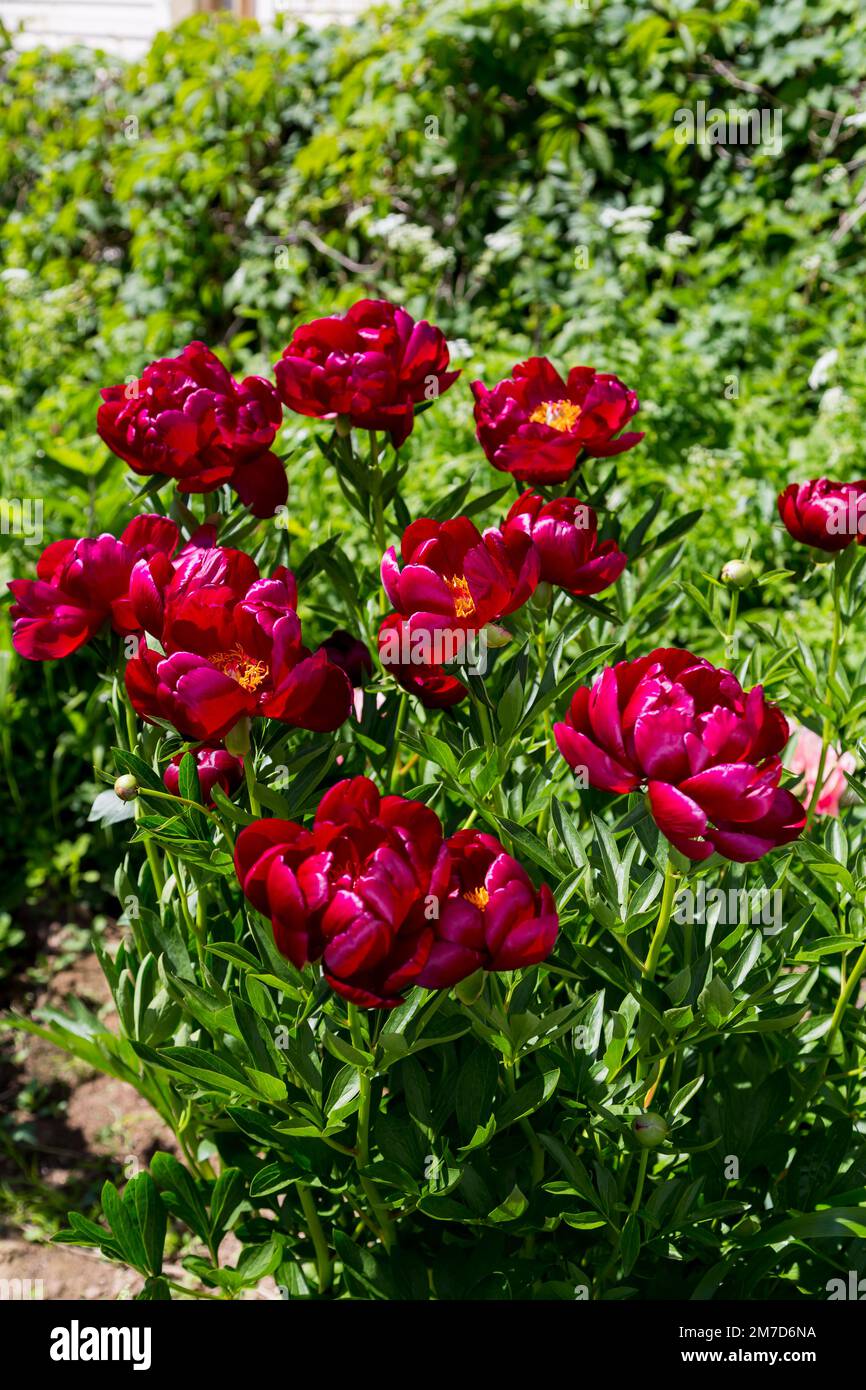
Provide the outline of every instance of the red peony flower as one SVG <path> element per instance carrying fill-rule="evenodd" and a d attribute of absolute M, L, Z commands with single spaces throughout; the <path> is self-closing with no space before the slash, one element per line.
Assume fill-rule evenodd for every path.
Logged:
<path fill-rule="evenodd" d="M 583 452 L 593 457 L 607 457 L 624 452 L 640 442 L 644 433 L 618 434 L 639 410 L 638 396 L 613 375 L 600 373 L 589 367 L 574 367 L 565 383 L 547 358 L 532 358 L 515 366 L 512 378 L 498 382 L 489 392 L 480 381 L 473 382 L 477 435 L 487 457 L 495 467 L 531 484 L 565 482 Z"/>
<path fill-rule="evenodd" d="M 441 663 L 425 661 L 424 641 L 430 635 L 422 631 L 418 632 L 414 641 L 409 623 L 393 612 L 385 618 L 380 626 L 378 638 L 380 662 L 404 690 L 416 696 L 424 707 L 430 709 L 449 708 L 468 697 L 468 689 L 458 678 L 448 674 Z"/>
<path fill-rule="evenodd" d="M 665 648 L 606 669 L 591 689 L 577 689 L 564 722 L 554 726 L 559 751 L 572 768 L 585 768 L 590 784 L 605 791 L 628 792 L 647 786 L 651 812 L 659 828 L 676 848 L 692 860 L 706 859 L 715 851 L 736 862 L 749 862 L 798 837 L 805 823 L 806 812 L 795 796 L 779 787 L 782 770 L 779 754 L 789 738 L 788 724 L 776 705 L 766 701 L 760 685 L 745 693 L 733 674 L 679 649 Z"/>
<path fill-rule="evenodd" d="M 31 660 L 62 659 L 90 641 L 108 620 L 117 633 L 128 634 L 142 629 L 132 610 L 129 595 L 131 575 L 137 564 L 171 570 L 170 558 L 180 538 L 175 523 L 164 517 L 147 513 L 132 520 L 118 539 L 106 533 L 94 539 L 60 540 L 46 547 L 37 564 L 37 580 L 17 579 L 8 582 L 15 601 L 10 610 L 13 621 L 13 644 L 20 655 Z"/>
<path fill-rule="evenodd" d="M 274 386 L 257 375 L 238 383 L 203 342 L 192 342 L 175 358 L 164 358 L 150 364 L 136 383 L 105 388 L 97 417 L 97 431 L 108 447 L 140 475 L 163 475 L 175 480 L 181 493 L 204 493 L 228 482 L 255 516 L 270 517 L 289 495 L 283 463 L 270 450 L 283 416 Z"/>
<path fill-rule="evenodd" d="M 506 971 L 528 967 L 546 959 L 553 947 L 559 927 L 554 897 L 546 884 L 536 891 L 523 867 L 505 851 L 499 841 L 489 834 L 463 829 L 447 840 L 451 874 L 446 897 L 441 905 L 434 944 L 417 982 L 428 988 L 447 988 L 481 968 L 491 971 Z"/>
<path fill-rule="evenodd" d="M 134 707 L 143 718 L 168 720 L 187 739 L 208 742 L 221 740 L 241 718 L 261 715 L 314 731 L 334 730 L 349 716 L 352 691 L 346 675 L 320 652 L 313 657 L 302 644 L 295 581 L 284 567 L 262 580 L 252 559 L 241 551 L 215 547 L 208 549 L 187 548 L 161 594 L 155 594 L 152 576 L 137 566 L 130 593 L 142 626 L 161 642 L 161 652 L 142 640 L 137 656 L 126 665 L 126 686 Z"/>
<path fill-rule="evenodd" d="M 235 866 L 243 891 L 255 908 L 272 921 L 276 945 L 298 968 L 321 957 L 325 977 L 337 993 L 362 1007 L 395 1007 L 412 985 L 445 989 L 480 968 L 509 971 L 539 962 L 551 951 L 558 925 L 552 894 L 545 886 L 537 892 L 521 867 L 492 836 L 463 830 L 444 843 L 439 817 L 422 803 L 398 796 L 381 797 L 370 779 L 358 777 L 340 782 L 323 796 L 311 831 L 289 821 L 261 820 L 241 831 L 236 844 Z"/>
<path fill-rule="evenodd" d="M 596 594 L 616 582 L 627 565 L 627 557 L 611 539 L 599 543 L 596 513 L 592 508 L 574 498 L 559 498 L 547 503 L 537 494 L 527 491 L 512 505 L 502 529 L 504 535 L 511 527 L 529 535 L 539 553 L 541 565 L 540 578 L 577 596 Z"/>
<path fill-rule="evenodd" d="M 421 803 L 397 796 L 382 797 L 370 779 L 358 777 L 340 782 L 323 796 L 311 832 L 287 821 L 261 820 L 241 831 L 236 844 L 235 866 L 244 893 L 260 913 L 271 918 L 277 947 L 298 967 L 322 957 L 325 977 L 338 994 L 363 1007 L 394 1007 L 418 976 L 429 955 L 436 925 L 428 916 L 428 900 L 439 880 L 447 881 L 447 856 L 437 815 Z"/>
<path fill-rule="evenodd" d="M 203 745 L 194 752 L 202 801 L 205 806 L 213 806 L 212 794 L 214 786 L 219 786 L 226 796 L 230 797 L 243 781 L 244 775 L 243 758 L 232 755 L 222 745 Z M 185 754 L 181 752 L 172 759 L 163 773 L 163 783 L 172 795 L 179 796 L 179 766 Z"/>
<path fill-rule="evenodd" d="M 342 315 L 315 320 L 296 329 L 274 370 L 280 395 L 287 406 L 301 415 L 324 419 L 342 418 L 361 429 L 388 431 L 396 448 L 404 442 L 413 429 L 415 407 L 438 397 L 456 381 L 460 371 L 448 371 L 449 351 L 442 331 L 425 321 L 415 322 L 405 310 L 385 301 L 362 299 Z"/>
<path fill-rule="evenodd" d="M 324 653 L 327 659 L 344 671 L 354 688 L 362 687 L 373 674 L 373 661 L 369 650 L 363 642 L 344 629 L 337 629 L 321 643 L 317 650 Z"/>
<path fill-rule="evenodd" d="M 845 548 L 855 539 L 859 545 L 866 543 L 866 481 L 851 483 L 838 483 L 823 478 L 801 484 L 792 483 L 778 496 L 778 510 L 785 527 L 794 539 L 812 547 L 828 552 L 836 552 Z"/>
<path fill-rule="evenodd" d="M 459 517 L 442 523 L 425 518 L 412 523 L 404 533 L 401 544 L 402 570 L 392 546 L 384 555 L 381 567 L 382 581 L 390 601 L 401 616 L 409 620 L 411 631 L 422 628 L 432 631 L 473 632 L 521 607 L 536 589 L 539 579 L 540 559 L 531 539 L 516 527 L 506 534 L 491 528 L 482 535 L 467 517 Z"/>

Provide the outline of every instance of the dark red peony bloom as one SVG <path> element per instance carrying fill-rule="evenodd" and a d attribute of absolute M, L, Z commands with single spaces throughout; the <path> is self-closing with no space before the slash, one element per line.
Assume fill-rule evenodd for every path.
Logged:
<path fill-rule="evenodd" d="M 572 768 L 584 768 L 591 785 L 606 791 L 629 792 L 647 786 L 651 812 L 660 830 L 677 849 L 692 860 L 706 859 L 715 851 L 735 862 L 750 862 L 799 836 L 807 814 L 798 799 L 779 786 L 782 770 L 779 754 L 789 738 L 788 724 L 777 706 L 767 701 L 760 685 L 745 693 L 733 675 L 686 651 L 663 647 L 644 657 L 607 668 L 591 689 L 582 686 L 574 695 L 565 722 L 554 726 L 558 749 Z"/>
<path fill-rule="evenodd" d="M 418 976 L 429 955 L 435 934 L 435 921 L 429 920 L 428 901 L 440 880 L 447 881 L 447 857 L 438 816 L 420 802 L 397 796 L 382 797 L 370 779 L 358 777 L 340 782 L 323 796 L 311 832 L 291 822 L 264 819 L 244 829 L 237 838 L 235 864 L 242 889 L 257 910 L 271 918 L 277 947 L 298 967 L 321 956 L 325 977 L 338 994 L 363 1007 L 394 1007 Z"/>
<path fill-rule="evenodd" d="M 311 831 L 289 821 L 261 820 L 240 831 L 234 863 L 244 893 L 257 910 L 271 919 L 277 946 L 298 968 L 321 957 L 325 977 L 336 992 L 361 1007 L 395 1007 L 410 987 L 447 988 L 478 969 L 511 970 L 539 962 L 551 951 L 558 920 L 549 888 L 536 891 L 521 866 L 490 836 L 462 830 L 445 843 L 437 814 L 419 802 L 398 796 L 382 797 L 370 779 L 358 777 L 340 782 L 323 796 Z"/>
<path fill-rule="evenodd" d="M 792 483 L 778 496 L 778 510 L 785 527 L 794 539 L 811 547 L 828 552 L 839 552 L 855 540 L 860 544 L 866 543 L 866 480 L 850 483 L 838 483 L 822 478 L 801 484 Z"/>
<path fill-rule="evenodd" d="M 208 742 L 222 740 L 241 718 L 261 715 L 314 731 L 334 730 L 349 716 L 352 690 L 346 675 L 320 652 L 313 656 L 302 644 L 293 576 L 282 567 L 270 578 L 261 579 L 255 563 L 244 552 L 217 547 L 206 549 L 187 548 L 161 594 L 153 584 L 152 575 L 138 565 L 131 586 L 132 601 L 141 623 L 161 644 L 161 652 L 142 639 L 137 656 L 127 663 L 126 686 L 135 710 L 146 720 L 166 719 L 187 739 Z"/>
<path fill-rule="evenodd" d="M 540 558 L 530 538 L 516 527 L 506 534 L 491 528 L 482 535 L 467 517 L 458 517 L 443 523 L 424 518 L 409 525 L 401 541 L 402 570 L 393 546 L 383 556 L 381 568 L 382 581 L 389 599 L 400 615 L 409 620 L 412 632 L 421 627 L 430 631 L 473 632 L 513 612 L 527 601 L 539 583 Z"/>
<path fill-rule="evenodd" d="M 565 383 L 547 358 L 532 358 L 515 366 L 512 378 L 501 381 L 489 391 L 480 381 L 472 382 L 478 440 L 491 464 L 525 482 L 539 484 L 562 482 L 570 476 L 582 452 L 593 457 L 607 457 L 624 452 L 640 442 L 644 433 L 619 433 L 639 409 L 638 396 L 615 376 L 586 367 L 574 367 Z"/>
<path fill-rule="evenodd" d="M 546 959 L 553 947 L 559 927 L 554 897 L 546 884 L 536 891 L 523 867 L 505 851 L 499 841 L 489 834 L 462 829 L 446 841 L 450 863 L 450 879 L 446 896 L 441 904 L 434 945 L 417 982 L 428 988 L 447 988 L 481 968 L 491 971 L 506 971 L 525 968 Z"/>
<path fill-rule="evenodd" d="M 8 582 L 15 601 L 10 610 L 13 621 L 13 643 L 18 653 L 31 661 L 64 658 L 91 640 L 107 621 L 121 635 L 142 630 L 132 610 L 129 595 L 132 571 L 139 564 L 171 572 L 171 558 L 180 537 L 175 523 L 164 517 L 148 513 L 133 519 L 118 539 L 106 533 L 94 539 L 60 540 L 46 547 L 37 564 L 37 580 L 19 579 Z"/>
<path fill-rule="evenodd" d="M 373 661 L 369 650 L 363 642 L 344 629 L 337 629 L 321 643 L 317 650 L 324 653 L 328 660 L 345 672 L 353 687 L 362 687 L 373 674 Z"/>
<path fill-rule="evenodd" d="M 194 751 L 202 802 L 207 806 L 213 806 L 212 794 L 214 786 L 219 786 L 226 796 L 231 796 L 244 780 L 244 767 L 243 758 L 232 755 L 222 745 L 203 745 Z M 164 771 L 163 780 L 167 790 L 173 795 L 179 795 L 179 766 L 184 756 L 183 751 L 174 757 Z"/>
<path fill-rule="evenodd" d="M 175 480 L 181 493 L 204 493 L 228 482 L 255 516 L 270 517 L 289 495 L 283 462 L 269 450 L 282 421 L 281 405 L 273 385 L 257 375 L 238 383 L 203 342 L 192 342 L 175 358 L 164 358 L 149 364 L 138 382 L 105 388 L 97 417 L 97 431 L 108 447 L 140 475 L 163 475 Z"/>
<path fill-rule="evenodd" d="M 387 431 L 398 448 L 413 430 L 415 407 L 444 394 L 459 376 L 459 371 L 449 371 L 449 351 L 442 331 L 425 321 L 416 322 L 405 310 L 386 301 L 362 300 L 352 306 L 345 315 L 322 318 L 298 327 L 274 369 L 279 391 L 286 406 L 300 414 L 323 419 L 343 418 L 357 428 Z"/>
<path fill-rule="evenodd" d="M 596 513 L 592 508 L 574 498 L 561 498 L 545 503 L 541 496 L 527 491 L 512 505 L 502 529 L 504 535 L 511 527 L 524 532 L 531 538 L 539 553 L 541 564 L 540 579 L 565 589 L 574 595 L 594 595 L 616 582 L 627 565 L 627 557 L 611 539 L 599 543 Z"/>
<path fill-rule="evenodd" d="M 447 672 L 442 664 L 426 660 L 425 642 L 431 635 L 421 630 L 413 637 L 409 623 L 393 612 L 383 620 L 378 634 L 379 656 L 381 664 L 407 692 L 417 697 L 423 706 L 429 709 L 448 708 L 468 697 L 468 690 L 461 681 Z"/>

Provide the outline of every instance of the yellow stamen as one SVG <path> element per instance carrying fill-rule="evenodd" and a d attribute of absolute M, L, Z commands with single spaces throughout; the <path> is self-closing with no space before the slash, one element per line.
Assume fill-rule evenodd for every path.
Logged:
<path fill-rule="evenodd" d="M 465 618 L 470 616 L 477 610 L 470 591 L 468 583 L 465 576 L 460 576 L 453 576 L 446 581 L 454 596 L 455 616 L 459 618 Z"/>
<path fill-rule="evenodd" d="M 213 665 L 237 682 L 245 690 L 253 692 L 262 684 L 269 674 L 269 667 L 262 661 L 253 659 L 246 655 L 238 644 L 232 649 L 212 655 L 210 659 Z"/>
<path fill-rule="evenodd" d="M 469 902 L 479 910 L 483 911 L 489 902 L 489 892 L 485 887 L 481 886 L 468 891 L 463 894 L 465 900 Z"/>
<path fill-rule="evenodd" d="M 530 416 L 531 422 L 542 423 L 560 432 L 566 432 L 573 427 L 581 413 L 581 407 L 569 400 L 561 400 L 544 402 L 535 409 Z"/>

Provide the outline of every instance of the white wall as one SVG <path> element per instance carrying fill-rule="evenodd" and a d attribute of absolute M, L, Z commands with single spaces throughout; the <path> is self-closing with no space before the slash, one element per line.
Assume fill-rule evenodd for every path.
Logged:
<path fill-rule="evenodd" d="M 79 42 L 103 48 L 126 57 L 136 57 L 145 51 L 154 34 L 197 7 L 193 0 L 0 0 L 0 19 L 13 31 L 23 21 L 25 30 L 19 42 L 23 45 L 41 43 L 55 48 Z M 368 4 L 371 0 L 256 0 L 254 7 L 257 18 L 266 23 L 280 12 L 298 17 L 313 25 L 322 25 L 331 22 L 348 22 Z"/>

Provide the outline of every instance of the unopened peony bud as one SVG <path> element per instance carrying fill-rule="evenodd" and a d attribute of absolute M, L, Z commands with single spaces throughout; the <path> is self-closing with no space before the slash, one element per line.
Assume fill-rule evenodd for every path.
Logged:
<path fill-rule="evenodd" d="M 225 748 L 230 753 L 241 758 L 250 752 L 250 719 L 246 716 L 242 716 L 237 723 L 226 735 L 224 739 Z"/>
<path fill-rule="evenodd" d="M 466 1005 L 470 1005 L 477 1001 L 483 991 L 485 975 L 484 969 L 480 969 L 458 983 L 455 987 L 455 993 L 460 1002 Z"/>
<path fill-rule="evenodd" d="M 339 415 L 336 420 L 335 425 L 335 430 L 337 435 L 344 438 L 348 437 L 351 433 L 352 427 L 351 419 L 347 416 Z"/>
<path fill-rule="evenodd" d="M 487 646 L 493 649 L 502 648 L 512 641 L 512 634 L 504 627 L 498 624 L 493 623 L 489 623 L 484 626 L 483 631 Z"/>
<path fill-rule="evenodd" d="M 757 574 L 755 567 L 748 561 L 742 560 L 731 560 L 724 565 L 721 571 L 721 580 L 728 588 L 739 590 L 747 588 L 755 581 Z"/>
<path fill-rule="evenodd" d="M 531 606 L 536 610 L 540 612 L 545 612 L 549 609 L 553 590 L 551 585 L 548 581 L 542 580 L 539 583 L 530 601 Z"/>
<path fill-rule="evenodd" d="M 114 792 L 122 801 L 131 801 L 137 798 L 139 794 L 139 784 L 136 778 L 131 774 L 124 774 L 117 778 L 114 785 Z"/>
<path fill-rule="evenodd" d="M 669 1126 L 662 1116 L 655 1112 L 646 1112 L 635 1119 L 632 1126 L 635 1137 L 641 1146 L 647 1148 L 656 1148 L 665 1140 L 669 1131 Z"/>

